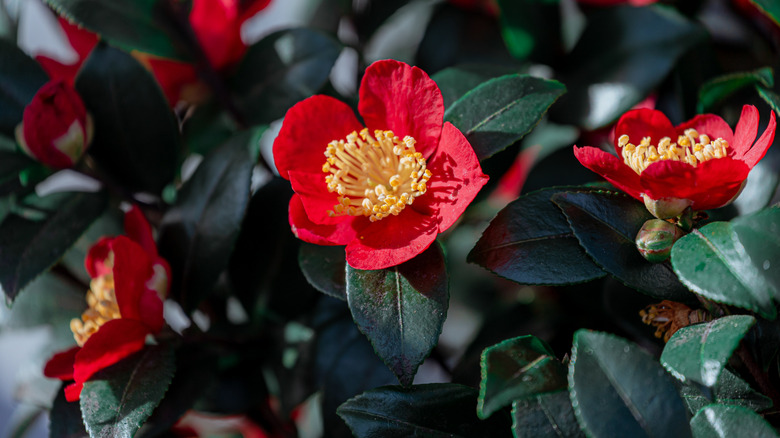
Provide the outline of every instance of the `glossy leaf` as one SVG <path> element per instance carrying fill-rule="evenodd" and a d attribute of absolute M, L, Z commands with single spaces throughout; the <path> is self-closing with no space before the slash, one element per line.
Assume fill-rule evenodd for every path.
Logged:
<path fill-rule="evenodd" d="M 777 314 L 775 302 L 780 298 L 780 272 L 775 265 L 780 258 L 780 208 L 772 207 L 748 216 L 739 217 L 730 223 L 714 222 L 694 231 L 677 241 L 672 251 L 672 265 L 683 283 L 696 293 L 708 299 L 756 311 L 765 318 L 774 319 Z"/>
<path fill-rule="evenodd" d="M 599 9 L 589 16 L 586 28 L 567 58 L 560 78 L 570 91 L 562 103 L 551 111 L 556 120 L 591 130 L 608 125 L 643 99 L 662 82 L 672 69 L 680 56 L 708 35 L 702 28 L 670 8 L 618 6 Z"/>
<path fill-rule="evenodd" d="M 188 312 L 194 311 L 205 297 L 210 293 L 220 274 L 227 265 L 248 204 L 252 165 L 247 146 L 247 136 L 252 133 L 245 132 L 237 135 L 207 156 L 179 192 L 175 205 L 167 212 L 162 221 L 159 242 L 161 254 L 170 262 L 173 273 L 173 289 L 180 297 L 182 307 Z"/>
<path fill-rule="evenodd" d="M 433 244 L 430 248 L 413 259 L 400 265 L 382 270 L 358 270 L 347 265 L 346 276 L 347 301 L 355 322 L 362 333 L 366 335 L 378 355 L 405 386 L 411 385 L 419 366 L 437 343 L 447 312 L 449 300 L 449 287 L 443 252 L 439 244 Z"/>
<path fill-rule="evenodd" d="M 482 266 L 503 277 L 522 284 L 568 284 L 588 281 L 605 276 L 604 271 L 596 265 L 579 244 L 565 217 L 550 199 L 553 195 L 569 190 L 589 190 L 582 187 L 571 186 L 543 189 L 523 196 L 507 205 L 492 221 L 468 256 L 468 261 Z"/>
<path fill-rule="evenodd" d="M 87 430 L 92 438 L 103 437 L 132 437 L 144 423 L 162 399 L 171 382 L 175 369 L 175 360 L 173 351 L 168 345 L 148 346 L 142 351 L 98 373 L 85 383 L 81 394 L 80 403 L 83 417 Z"/>
<path fill-rule="evenodd" d="M 752 4 L 756 6 L 758 10 L 775 23 L 775 25 L 780 25 L 780 5 L 772 0 L 749 0 Z"/>
<path fill-rule="evenodd" d="M 518 438 L 559 438 L 563 437 L 574 438 L 581 438 L 585 436 L 578 423 L 573 410 L 568 391 L 561 391 L 557 392 L 541 394 L 528 399 L 514 401 L 512 411 L 514 436 Z"/>
<path fill-rule="evenodd" d="M 549 63 L 554 60 L 556 55 L 562 52 L 560 8 L 559 0 L 497 0 L 500 11 L 500 19 L 504 41 L 511 54 L 518 59 L 525 60 L 529 58 L 542 63 Z"/>
<path fill-rule="evenodd" d="M 772 68 L 765 67 L 754 71 L 733 73 L 714 78 L 702 85 L 699 91 L 699 96 L 697 108 L 697 112 L 701 113 L 710 112 L 718 103 L 723 101 L 729 96 L 743 88 L 755 85 L 760 85 L 771 88 L 774 83 Z"/>
<path fill-rule="evenodd" d="M 12 301 L 25 286 L 50 267 L 74 244 L 81 234 L 85 232 L 92 222 L 102 214 L 107 205 L 107 197 L 104 192 L 97 193 L 57 193 L 41 198 L 33 196 L 27 200 L 30 204 L 38 203 L 40 207 L 34 206 L 40 217 L 31 218 L 12 213 L 0 224 L 0 283 L 8 300 Z"/>
<path fill-rule="evenodd" d="M 301 28 L 275 32 L 250 47 L 236 71 L 230 78 L 230 85 L 242 110 L 251 124 L 266 124 L 282 117 L 292 105 L 316 93 L 327 81 L 331 68 L 339 55 L 342 45 L 329 36 L 314 30 Z"/>
<path fill-rule="evenodd" d="M 303 243 L 299 250 L 299 264 L 302 272 L 309 283 L 321 292 L 335 298 L 346 301 L 347 297 L 346 292 L 346 264 L 344 248 L 340 246 L 325 246 Z"/>
<path fill-rule="evenodd" d="M 449 67 L 434 74 L 431 77 L 437 84 L 442 94 L 444 102 L 445 108 L 449 108 L 453 103 L 459 99 L 469 91 L 486 81 L 497 77 L 511 74 L 517 72 L 517 68 L 498 65 L 483 65 L 464 65 Z"/>
<path fill-rule="evenodd" d="M 0 38 L 0 133 L 13 137 L 16 126 L 22 122 L 24 108 L 32 99 L 40 87 L 48 81 L 48 77 L 39 64 L 29 57 L 12 42 Z"/>
<path fill-rule="evenodd" d="M 497 416 L 486 421 L 478 420 L 474 410 L 477 395 L 475 389 L 457 384 L 444 383 L 438 384 L 415 385 L 410 388 L 395 386 L 386 386 L 370 390 L 349 400 L 340 406 L 337 412 L 349 426 L 355 436 L 362 437 L 399 436 L 462 437 L 492 437 L 509 435 L 509 426 L 501 421 L 501 417 Z"/>
<path fill-rule="evenodd" d="M 89 436 L 87 432 L 83 421 L 79 403 L 69 402 L 65 399 L 64 387 L 71 383 L 64 382 L 59 389 L 53 402 L 49 416 L 49 438 L 85 438 Z"/>
<path fill-rule="evenodd" d="M 109 2 L 97 0 L 45 0 L 52 8 L 71 22 L 75 22 L 88 29 L 99 34 L 113 44 L 127 51 L 136 50 L 167 58 L 186 59 L 187 55 L 182 51 L 179 37 L 176 32 L 175 15 L 187 12 L 174 10 L 173 3 L 161 0 L 113 0 Z"/>
<path fill-rule="evenodd" d="M 76 88 L 94 119 L 95 125 L 95 136 L 88 153 L 117 180 L 132 190 L 159 193 L 173 178 L 177 169 L 177 153 L 180 149 L 181 140 L 177 121 L 154 78 L 138 61 L 129 54 L 101 43 L 92 51 L 76 79 Z"/>
<path fill-rule="evenodd" d="M 531 398 L 543 394 L 565 390 L 567 386 L 565 368 L 544 341 L 532 335 L 527 335 L 507 340 L 486 349 L 482 352 L 480 392 L 477 407 L 477 415 L 483 419 L 516 400 Z"/>
<path fill-rule="evenodd" d="M 641 203 L 628 196 L 621 193 L 605 191 L 594 192 L 565 192 L 554 195 L 552 199 L 565 214 L 575 235 L 588 254 L 606 271 L 628 286 L 658 299 L 670 299 L 676 301 L 690 301 L 692 297 L 690 292 L 679 282 L 668 263 L 652 263 L 645 260 L 636 248 L 635 237 L 645 221 L 654 218 Z"/>
<path fill-rule="evenodd" d="M 739 436 L 744 436 L 749 430 L 749 436 L 756 438 L 775 438 L 779 436 L 772 426 L 764 420 L 761 416 L 750 410 L 739 406 L 719 405 L 712 404 L 701 409 L 690 422 L 694 438 L 707 438 L 716 437 L 723 438 Z"/>
<path fill-rule="evenodd" d="M 484 160 L 519 140 L 532 130 L 549 108 L 567 90 L 564 85 L 556 81 L 543 79 L 525 75 L 508 75 L 489 80 L 476 87 L 455 102 L 445 111 L 444 120 L 452 123 L 462 132 L 473 147 L 479 159 Z"/>
<path fill-rule="evenodd" d="M 691 436 L 685 407 L 671 378 L 656 360 L 636 345 L 616 336 L 604 333 L 579 330 L 574 336 L 571 362 L 569 366 L 569 389 L 574 410 L 580 424 L 587 434 L 595 438 L 619 436 L 644 437 L 671 436 L 683 438 Z"/>
<path fill-rule="evenodd" d="M 682 386 L 681 390 L 681 394 L 691 413 L 694 414 L 706 405 L 713 403 L 727 405 L 740 406 L 758 412 L 768 409 L 774 405 L 771 399 L 752 389 L 749 384 L 725 368 L 720 374 L 718 382 L 713 391 L 706 391 L 696 383 L 689 383 Z"/>
<path fill-rule="evenodd" d="M 755 323 L 755 318 L 747 315 L 734 315 L 723 317 L 706 323 L 693 325 L 679 329 L 668 341 L 660 358 L 662 365 L 671 373 L 683 382 L 690 380 L 711 387 L 717 383 L 720 375 L 729 359 L 747 332 Z"/>
<path fill-rule="evenodd" d="M 761 86 L 757 84 L 756 89 L 759 95 L 775 112 L 775 113 L 780 114 L 780 95 L 769 89 Z"/>

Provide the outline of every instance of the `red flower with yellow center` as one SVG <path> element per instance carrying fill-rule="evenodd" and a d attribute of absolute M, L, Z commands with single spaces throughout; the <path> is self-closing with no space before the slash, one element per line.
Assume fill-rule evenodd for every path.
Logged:
<path fill-rule="evenodd" d="M 92 279 L 86 299 L 89 307 L 80 318 L 71 321 L 71 328 L 78 346 L 54 355 L 45 366 L 44 375 L 73 383 L 64 389 L 68 401 L 78 400 L 84 383 L 97 372 L 142 349 L 148 335 L 158 333 L 164 325 L 162 300 L 166 297 L 169 286 L 170 269 L 166 261 L 158 256 L 150 226 L 138 209 L 134 206 L 125 218 L 126 236 L 100 239 L 90 250 L 85 261 L 86 268 Z"/>
<path fill-rule="evenodd" d="M 290 180 L 295 194 L 290 202 L 289 219 L 294 233 L 304 241 L 325 245 L 346 245 L 346 260 L 353 267 L 360 269 L 381 269 L 405 262 L 427 249 L 438 235 L 453 224 L 487 181 L 473 149 L 461 132 L 450 123 L 443 123 L 444 108 L 441 93 L 436 84 L 421 70 L 398 61 L 386 60 L 373 63 L 367 69 L 361 84 L 358 110 L 365 124 L 360 123 L 348 105 L 328 96 L 317 95 L 298 103 L 288 111 L 273 148 L 276 166 L 281 176 Z"/>
<path fill-rule="evenodd" d="M 663 113 L 655 110 L 643 109 L 629 111 L 620 118 L 615 128 L 615 144 L 617 156 L 593 147 L 574 148 L 575 155 L 581 163 L 636 199 L 644 201 L 650 212 L 662 219 L 678 216 L 688 205 L 694 210 L 705 210 L 726 206 L 739 194 L 750 171 L 763 157 L 773 140 L 776 126 L 775 115 L 771 113 L 769 125 L 756 142 L 759 120 L 758 111 L 754 106 L 746 105 L 734 132 L 721 117 L 710 114 L 699 115 L 675 128 Z"/>

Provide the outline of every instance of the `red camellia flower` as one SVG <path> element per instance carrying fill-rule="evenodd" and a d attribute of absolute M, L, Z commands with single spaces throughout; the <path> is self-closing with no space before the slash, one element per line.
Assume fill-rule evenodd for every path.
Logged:
<path fill-rule="evenodd" d="M 678 216 L 688 205 L 694 210 L 714 209 L 729 204 L 739 193 L 750 171 L 763 157 L 773 140 L 776 126 L 775 115 L 771 113 L 769 125 L 756 142 L 759 120 L 758 111 L 754 106 L 745 105 L 734 133 L 723 119 L 713 114 L 699 115 L 675 128 L 663 113 L 655 110 L 643 109 L 629 111 L 620 118 L 615 129 L 615 144 L 617 156 L 593 147 L 574 148 L 575 155 L 581 163 L 636 199 L 643 200 L 650 211 L 660 219 Z"/>
<path fill-rule="evenodd" d="M 87 112 L 83 102 L 76 90 L 60 79 L 44 84 L 25 108 L 23 115 L 23 122 L 16 127 L 16 139 L 24 151 L 33 158 L 50 167 L 59 169 L 71 167 L 83 154 L 92 140 L 94 127 L 91 116 Z"/>
<path fill-rule="evenodd" d="M 134 207 L 125 215 L 125 228 L 127 236 L 103 238 L 92 247 L 86 257 L 85 266 L 92 280 L 86 299 L 89 306 L 80 319 L 71 320 L 71 328 L 78 346 L 54 355 L 45 366 L 44 375 L 73 383 L 65 388 L 65 394 L 68 401 L 78 400 L 84 383 L 97 372 L 142 349 L 146 342 L 147 335 L 159 333 L 163 326 L 163 302 L 169 287 L 170 269 L 166 261 L 159 256 L 152 235 L 151 228 L 138 208 Z"/>
<path fill-rule="evenodd" d="M 346 261 L 357 269 L 381 269 L 407 261 L 427 249 L 438 235 L 453 224 L 487 181 L 473 149 L 461 132 L 450 123 L 443 123 L 444 106 L 441 93 L 436 84 L 420 69 L 392 60 L 377 61 L 367 68 L 361 84 L 358 110 L 366 127 L 360 123 L 348 105 L 328 96 L 317 95 L 298 103 L 288 111 L 273 147 L 276 166 L 281 176 L 290 180 L 295 194 L 290 202 L 289 219 L 294 233 L 302 240 L 321 245 L 346 245 Z"/>

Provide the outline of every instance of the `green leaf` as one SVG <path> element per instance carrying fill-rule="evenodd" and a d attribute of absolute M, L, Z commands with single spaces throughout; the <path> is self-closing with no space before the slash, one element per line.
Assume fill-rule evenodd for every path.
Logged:
<path fill-rule="evenodd" d="M 756 322 L 754 317 L 746 315 L 734 315 L 723 317 L 707 323 L 693 325 L 681 328 L 671 337 L 665 346 L 660 359 L 663 366 L 673 375 L 683 382 L 690 380 L 712 388 L 717 382 L 722 370 L 746 333 Z"/>
<path fill-rule="evenodd" d="M 64 388 L 71 382 L 63 382 L 54 400 L 49 416 L 49 438 L 85 438 L 89 436 L 87 432 L 83 421 L 79 403 L 73 402 L 68 402 L 65 397 Z"/>
<path fill-rule="evenodd" d="M 173 290 L 180 298 L 180 303 L 186 312 L 193 312 L 211 291 L 221 272 L 226 268 L 248 204 L 252 169 L 253 164 L 247 148 L 247 136 L 251 136 L 251 131 L 246 131 L 235 136 L 206 157 L 189 180 L 184 184 L 178 194 L 176 203 L 163 217 L 159 240 L 160 252 L 170 262 L 173 274 Z"/>
<path fill-rule="evenodd" d="M 476 263 L 500 276 L 522 284 L 566 284 L 584 282 L 605 276 L 604 271 L 596 265 L 579 244 L 565 217 L 550 199 L 553 195 L 569 190 L 590 190 L 583 187 L 569 186 L 544 189 L 524 195 L 507 205 L 492 221 L 466 259 L 472 263 Z"/>
<path fill-rule="evenodd" d="M 148 346 L 143 350 L 98 373 L 85 383 L 80 398 L 81 410 L 86 428 L 91 438 L 106 437 L 132 437 L 152 413 L 162 399 L 170 384 L 175 370 L 175 358 L 172 350 L 168 345 Z"/>
<path fill-rule="evenodd" d="M 561 391 L 557 392 L 541 394 L 529 399 L 514 401 L 512 410 L 513 422 L 514 437 L 553 438 L 567 437 L 572 438 L 581 438 L 585 436 L 576 419 L 569 396 L 569 391 Z"/>
<path fill-rule="evenodd" d="M 650 263 L 641 256 L 635 245 L 635 236 L 646 220 L 653 218 L 643 204 L 624 194 L 606 191 L 559 192 L 552 197 L 552 201 L 557 204 L 566 216 L 573 231 L 580 243 L 599 266 L 628 286 L 658 299 L 668 299 L 676 301 L 691 301 L 692 295 L 678 280 L 668 263 Z"/>
<path fill-rule="evenodd" d="M 760 85 L 771 88 L 774 84 L 773 71 L 769 66 L 752 71 L 733 73 L 725 75 L 719 76 L 704 83 L 699 90 L 699 95 L 697 109 L 698 114 L 708 112 L 718 104 L 737 91 L 746 87 L 756 85 Z"/>
<path fill-rule="evenodd" d="M 775 23 L 775 25 L 780 26 L 780 4 L 779 4 L 773 0 L 750 0 L 750 2 L 756 6 L 758 10 Z"/>
<path fill-rule="evenodd" d="M 135 50 L 163 57 L 183 60 L 189 58 L 182 48 L 181 39 L 176 31 L 175 16 L 187 11 L 176 11 L 172 2 L 161 0 L 113 0 L 109 2 L 98 0 L 43 0 L 60 15 L 98 34 L 113 44 L 129 52 Z"/>
<path fill-rule="evenodd" d="M 88 152 L 111 176 L 132 190 L 147 191 L 158 193 L 173 179 L 177 169 L 177 153 L 182 148 L 177 121 L 154 78 L 137 60 L 127 53 L 101 43 L 91 53 L 76 79 L 76 88 L 83 99 L 95 122 L 95 138 Z"/>
<path fill-rule="evenodd" d="M 749 432 L 749 436 L 753 438 L 775 438 L 779 436 L 772 426 L 759 415 L 744 407 L 712 404 L 701 409 L 690 422 L 694 438 L 707 438 L 718 437 L 722 438 L 742 436 Z"/>
<path fill-rule="evenodd" d="M 725 367 L 720 375 L 718 382 L 713 391 L 708 395 L 700 385 L 691 382 L 682 386 L 681 390 L 681 394 L 691 413 L 694 414 L 702 408 L 711 403 L 739 406 L 758 412 L 768 409 L 774 405 L 771 399 L 752 389 L 749 384 L 734 374 Z"/>
<path fill-rule="evenodd" d="M 554 59 L 556 55 L 562 53 L 562 41 L 560 4 L 558 0 L 497 0 L 500 11 L 500 20 L 504 41 L 510 53 L 516 58 L 523 60 L 530 58 L 538 62 L 550 64 Z"/>
<path fill-rule="evenodd" d="M 588 435 L 595 438 L 620 436 L 631 437 L 691 437 L 685 407 L 671 378 L 656 360 L 636 345 L 616 336 L 604 333 L 579 330 L 575 333 L 569 372 L 569 389 L 573 407 L 579 423 Z"/>
<path fill-rule="evenodd" d="M 212 150 L 223 143 L 236 133 L 238 128 L 235 122 L 229 114 L 216 102 L 212 100 L 200 105 L 193 110 L 192 115 L 187 118 L 183 126 L 183 138 L 189 152 L 204 155 L 208 154 Z"/>
<path fill-rule="evenodd" d="M 756 89 L 760 97 L 766 101 L 775 112 L 775 113 L 780 114 L 780 96 L 772 90 L 766 88 L 756 84 Z"/>
<path fill-rule="evenodd" d="M 443 252 L 439 244 L 433 244 L 429 249 L 411 260 L 400 265 L 382 270 L 358 270 L 347 265 L 346 282 L 347 301 L 355 322 L 360 330 L 371 342 L 377 354 L 388 366 L 404 386 L 411 385 L 418 367 L 437 343 L 447 313 L 449 298 L 449 287 Z"/>
<path fill-rule="evenodd" d="M 13 137 L 16 126 L 22 122 L 24 108 L 32 99 L 38 90 L 42 86 L 49 80 L 47 75 L 36 61 L 27 56 L 24 52 L 11 42 L 0 38 L 0 133 Z"/>
<path fill-rule="evenodd" d="M 446 68 L 430 76 L 437 84 L 442 94 L 444 102 L 445 108 L 449 108 L 452 104 L 468 92 L 474 88 L 490 79 L 518 72 L 517 68 L 499 65 L 479 64 L 472 65 L 468 64 Z"/>
<path fill-rule="evenodd" d="M 483 420 L 498 410 L 510 404 L 514 401 L 533 397 L 542 394 L 565 390 L 567 385 L 565 368 L 555 356 L 550 347 L 542 340 L 532 335 L 528 335 L 507 340 L 484 350 L 481 359 L 481 374 L 480 391 L 477 407 L 477 414 Z"/>
<path fill-rule="evenodd" d="M 551 112 L 557 121 L 580 126 L 592 130 L 608 125 L 643 99 L 663 81 L 684 53 L 709 35 L 701 26 L 689 20 L 672 9 L 652 6 L 639 8 L 626 5 L 599 9 L 589 16 L 588 25 L 568 57 L 560 78 L 570 91 L 562 103 Z"/>
<path fill-rule="evenodd" d="M 418 436 L 435 437 L 486 437 L 505 436 L 509 434 L 508 424 L 504 424 L 501 417 L 496 416 L 486 421 L 480 421 L 475 414 L 474 407 L 477 395 L 474 389 L 460 385 L 448 383 L 417 385 L 407 388 L 392 386 L 386 386 L 370 390 L 347 401 L 338 408 L 337 412 L 349 426 L 355 436 L 362 437 Z"/>
<path fill-rule="evenodd" d="M 57 193 L 42 198 L 32 197 L 28 202 L 32 204 L 46 204 L 36 209 L 42 217 L 29 218 L 12 212 L 0 225 L 0 283 L 8 300 L 12 301 L 25 286 L 55 263 L 76 241 L 95 219 L 101 215 L 107 206 L 107 195 L 103 192 L 97 193 Z"/>
<path fill-rule="evenodd" d="M 236 71 L 229 79 L 230 88 L 234 92 L 239 105 L 251 124 L 266 124 L 283 117 L 287 110 L 296 103 L 316 93 L 327 81 L 331 68 L 340 54 L 341 46 L 339 42 L 327 35 L 311 29 L 300 28 L 275 32 L 250 47 Z"/>
<path fill-rule="evenodd" d="M 774 319 L 777 314 L 775 301 L 780 298 L 780 271 L 775 265 L 780 258 L 780 208 L 772 207 L 747 216 L 740 217 L 730 222 L 714 222 L 694 231 L 677 241 L 672 250 L 672 266 L 682 282 L 697 294 L 711 300 L 755 311 L 765 318 Z"/>
<path fill-rule="evenodd" d="M 532 130 L 554 102 L 566 92 L 566 87 L 559 82 L 525 75 L 514 74 L 488 80 L 470 91 L 454 103 L 445 111 L 444 120 L 452 123 L 462 132 L 473 147 L 479 159 L 483 160 L 502 150 L 519 140 Z"/>
<path fill-rule="evenodd" d="M 326 246 L 302 243 L 299 250 L 299 263 L 301 270 L 308 282 L 318 290 L 332 297 L 347 301 L 346 288 L 346 264 L 344 247 L 340 246 Z"/>

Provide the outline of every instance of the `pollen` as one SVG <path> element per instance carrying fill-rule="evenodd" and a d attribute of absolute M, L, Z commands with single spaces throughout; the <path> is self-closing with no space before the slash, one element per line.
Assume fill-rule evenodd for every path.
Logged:
<path fill-rule="evenodd" d="M 331 216 L 367 216 L 372 223 L 392 215 L 397 215 L 408 205 L 427 191 L 427 184 L 432 174 L 426 167 L 426 160 L 415 148 L 416 140 L 409 135 L 400 140 L 392 131 L 375 130 L 373 137 L 365 127 L 360 133 L 354 131 L 346 136 L 346 140 L 335 140 L 329 143 L 325 152 L 326 160 L 322 167 L 329 192 L 338 193 L 338 203 L 327 213 Z"/>
<path fill-rule="evenodd" d="M 678 136 L 677 141 L 673 143 L 671 137 L 664 137 L 659 140 L 657 145 L 653 144 L 651 137 L 644 137 L 638 145 L 633 144 L 627 135 L 621 135 L 618 140 L 618 146 L 622 149 L 621 153 L 625 164 L 632 168 L 639 175 L 652 163 L 665 160 L 681 161 L 696 167 L 701 163 L 714 159 L 728 157 L 728 142 L 720 137 L 712 141 L 706 134 L 700 134 L 694 129 L 686 129 L 683 135 Z"/>
<path fill-rule="evenodd" d="M 71 320 L 70 327 L 79 346 L 83 346 L 89 337 L 96 332 L 102 325 L 111 320 L 120 318 L 121 316 L 115 294 L 113 274 L 106 274 L 92 280 L 86 298 L 89 308 L 82 314 L 81 318 L 75 318 Z"/>

